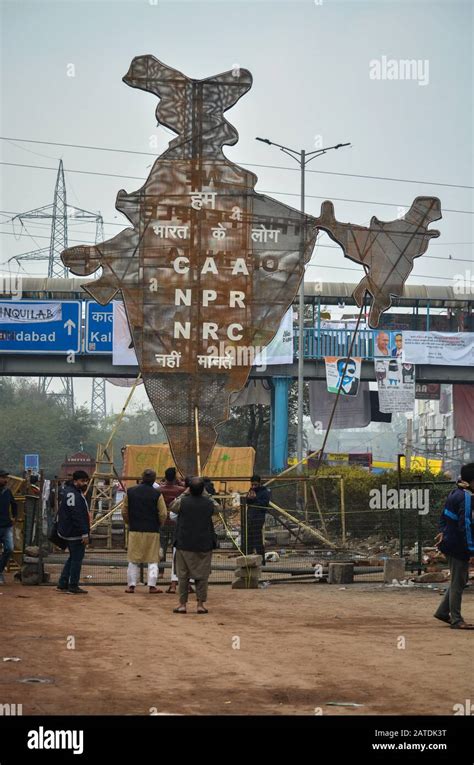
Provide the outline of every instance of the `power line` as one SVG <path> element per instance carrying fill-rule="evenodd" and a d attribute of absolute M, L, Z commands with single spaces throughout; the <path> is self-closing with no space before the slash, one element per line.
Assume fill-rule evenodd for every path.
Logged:
<path fill-rule="evenodd" d="M 142 177 L 127 175 L 70 169 L 66 172 L 80 174 L 127 179 L 142 181 L 146 181 L 147 177 Z M 409 203 L 385 203 L 372 200 L 365 200 L 342 198 L 332 197 L 332 200 L 346 202 L 367 204 L 390 207 L 409 207 Z M 52 170 L 56 171 L 56 168 L 42 166 L 30 165 L 18 163 L 0 162 L 0 165 L 42 170 Z M 290 196 L 299 198 L 301 194 L 271 190 L 260 190 L 258 193 Z M 461 214 L 474 214 L 474 211 L 457 210 L 445 208 L 442 212 L 447 213 L 447 212 Z M 326 200 L 327 196 L 311 195 L 307 194 L 307 198 Z"/>
<path fill-rule="evenodd" d="M 444 257 L 425 254 L 424 258 L 434 259 L 443 261 L 447 263 L 454 262 L 463 262 L 473 264 L 473 260 L 469 258 L 468 259 L 452 257 Z M 316 248 L 336 249 L 342 252 L 342 248 L 336 245 L 317 244 Z M 18 241 L 21 237 L 21 233 L 17 234 L 16 232 L 4 231 L 0 231 L 0 235 L 7 235 L 14 236 Z M 95 242 L 89 242 L 82 240 L 69 239 L 72 242 L 82 244 L 95 244 Z M 48 224 L 44 224 L 35 222 L 33 224 L 29 223 L 29 226 L 48 227 Z M 83 234 L 95 237 L 95 232 L 89 231 L 84 231 Z M 38 238 L 50 238 L 40 234 L 34 234 Z M 120 224 L 108 224 L 104 223 L 104 225 L 122 225 Z M 81 221 L 85 223 L 89 221 Z"/>
<path fill-rule="evenodd" d="M 473 186 L 440 182 L 422 181 L 410 179 L 395 178 L 389 177 L 327 171 L 307 170 L 308 173 L 332 175 L 336 176 L 388 181 L 392 182 L 409 183 L 424 185 L 433 185 L 445 187 L 465 189 L 473 189 Z M 136 155 L 149 156 L 157 158 L 156 153 L 113 148 L 107 147 L 100 147 L 92 145 L 81 145 L 48 141 L 42 141 L 30 139 L 22 139 L 0 136 L 0 140 L 13 141 L 20 143 L 31 143 L 81 149 L 103 151 L 118 153 L 124 153 Z M 245 163 L 239 162 L 242 166 L 267 168 L 299 172 L 298 167 L 290 167 L 252 163 Z"/>
<path fill-rule="evenodd" d="M 474 240 L 467 242 L 430 242 L 430 248 L 436 246 L 462 246 L 474 244 Z M 7 220 L 0 223 L 0 225 L 4 225 L 10 223 L 12 219 L 20 214 L 18 211 L 0 211 L 0 215 L 11 216 Z M 467 262 L 471 263 L 472 259 L 446 258 L 441 258 L 434 256 L 427 255 L 424 257 L 432 257 L 433 259 L 452 260 L 460 262 Z M 70 225 L 88 223 L 89 221 L 85 219 L 82 220 L 72 217 L 68 218 L 68 224 Z M 117 226 L 122 228 L 130 224 L 127 222 L 120 223 L 109 221 L 104 221 L 104 226 Z M 336 245 L 327 245 L 319 244 L 317 246 L 334 249 L 341 249 Z M 44 224 L 34 221 L 35 222 L 29 225 L 44 226 L 49 226 L 49 224 Z M 87 231 L 81 233 L 92 235 L 94 235 L 94 232 Z"/>
<path fill-rule="evenodd" d="M 317 263 L 319 264 L 308 264 L 306 268 L 318 268 L 341 270 L 356 271 L 360 274 L 360 269 L 341 266 L 331 266 Z M 415 277 L 420 278 L 431 278 L 445 280 L 451 277 L 448 275 L 442 276 L 438 276 L 418 274 L 414 274 Z M 94 245 L 96 242 L 89 242 L 82 240 L 69 239 L 68 242 L 86 245 Z M 36 238 L 50 239 L 50 237 L 43 235 L 36 235 Z M 5 234 L 14 235 L 12 232 L 0 232 L 0 234 Z M 30 233 L 26 232 L 28 236 L 30 236 L 35 241 Z M 15 255 L 8 259 L 10 260 L 15 259 Z M 4 264 L 9 261 L 3 261 Z"/>

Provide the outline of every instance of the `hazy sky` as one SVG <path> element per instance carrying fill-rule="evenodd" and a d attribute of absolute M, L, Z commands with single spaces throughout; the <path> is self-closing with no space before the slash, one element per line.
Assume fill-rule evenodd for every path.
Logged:
<path fill-rule="evenodd" d="M 134 56 L 149 53 L 194 78 L 204 78 L 239 65 L 253 72 L 254 86 L 226 116 L 240 133 L 239 144 L 224 149 L 228 158 L 249 166 L 259 177 L 257 188 L 292 206 L 299 206 L 299 176 L 287 155 L 254 140 L 257 135 L 297 148 L 313 149 L 320 135 L 324 146 L 349 141 L 353 146 L 315 159 L 307 176 L 307 212 L 318 214 L 322 199 L 334 199 L 337 219 L 367 224 L 372 215 L 390 221 L 419 194 L 440 196 L 444 218 L 435 225 L 442 235 L 417 262 L 409 283 L 450 284 L 454 275 L 474 269 L 472 254 L 473 238 L 472 189 L 440 185 L 473 186 L 473 6 L 468 0 L 385 2 L 314 0 L 183 2 L 176 0 L 43 1 L 3 0 L 1 6 L 1 135 L 14 140 L 0 140 L 2 162 L 54 169 L 1 165 L 0 232 L 2 265 L 13 255 L 47 246 L 50 235 L 45 221 L 30 225 L 17 240 L 10 219 L 13 214 L 52 202 L 58 159 L 64 160 L 69 204 L 103 213 L 106 239 L 117 233 L 127 222 L 113 207 L 118 189 L 136 190 L 147 175 L 154 157 L 29 143 L 13 143 L 16 138 L 148 152 L 156 135 L 159 155 L 173 135 L 155 122 L 155 96 L 126 86 L 121 80 Z M 356 283 L 361 273 L 326 236 L 321 236 L 306 278 Z M 418 62 L 418 80 L 370 79 L 371 61 L 414 59 Z M 94 240 L 93 224 L 70 224 L 69 244 Z M 386 177 L 402 181 L 330 175 L 323 172 Z M 44 273 L 45 264 L 23 264 L 28 273 Z M 89 396 L 85 382 L 78 384 L 79 399 Z M 110 394 L 116 407 L 124 392 Z M 126 177 L 110 177 L 88 173 L 107 173 Z M 255 165 L 276 165 L 277 169 Z"/>

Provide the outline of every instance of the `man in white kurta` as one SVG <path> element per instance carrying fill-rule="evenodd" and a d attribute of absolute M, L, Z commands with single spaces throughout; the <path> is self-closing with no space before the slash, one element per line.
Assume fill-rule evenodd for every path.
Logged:
<path fill-rule="evenodd" d="M 156 585 L 158 574 L 158 563 L 160 555 L 160 527 L 167 519 L 167 508 L 160 490 L 153 487 L 156 477 L 155 471 L 148 469 L 143 472 L 141 483 L 128 489 L 123 502 L 122 514 L 125 522 L 129 526 L 128 541 L 128 554 L 127 587 L 126 592 L 134 593 L 139 578 L 139 564 L 148 563 L 148 585 L 150 594 L 163 592 Z"/>

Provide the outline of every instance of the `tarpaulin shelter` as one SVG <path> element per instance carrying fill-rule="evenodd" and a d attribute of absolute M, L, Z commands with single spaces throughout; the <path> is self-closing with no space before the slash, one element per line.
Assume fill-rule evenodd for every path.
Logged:
<path fill-rule="evenodd" d="M 254 468 L 255 454 L 253 447 L 227 447 L 216 445 L 212 450 L 210 457 L 202 471 L 203 476 L 208 476 L 213 480 L 216 490 L 247 492 L 250 487 L 248 480 L 231 480 L 233 476 L 240 477 L 251 476 Z M 156 471 L 158 480 L 162 480 L 166 468 L 176 466 L 167 443 L 158 444 L 127 445 L 123 453 L 124 464 L 123 469 L 123 476 L 139 477 L 145 468 L 150 468 Z M 225 483 L 219 481 L 219 477 L 229 479 Z M 132 485 L 134 481 L 127 481 L 127 485 Z"/>

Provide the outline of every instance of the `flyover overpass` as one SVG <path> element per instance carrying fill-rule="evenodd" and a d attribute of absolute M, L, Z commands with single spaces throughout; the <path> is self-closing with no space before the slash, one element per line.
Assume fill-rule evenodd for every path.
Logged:
<path fill-rule="evenodd" d="M 349 328 L 329 329 L 323 326 L 322 309 L 332 305 L 343 307 L 355 306 L 353 313 L 359 312 L 352 297 L 352 292 L 356 285 L 343 283 L 305 282 L 306 323 L 304 341 L 304 380 L 325 380 L 324 356 L 347 355 L 353 331 Z M 113 366 L 111 353 L 97 354 L 77 353 L 73 364 L 68 363 L 65 356 L 44 354 L 0 353 L 0 376 L 137 378 L 138 366 Z M 449 316 L 449 328 L 456 330 L 461 316 L 465 330 L 474 331 L 473 320 L 474 292 L 458 295 L 452 287 L 436 287 L 421 285 L 405 285 L 403 297 L 393 299 L 392 313 L 399 308 L 412 310 L 404 315 L 404 320 L 414 329 L 434 329 L 436 309 L 445 309 Z M 272 386 L 272 414 L 271 418 L 272 468 L 276 470 L 286 466 L 288 427 L 288 393 L 291 383 L 297 376 L 298 339 L 295 337 L 295 355 L 293 364 L 251 368 L 250 379 L 270 379 Z M 3 283 L 3 299 L 15 298 L 14 293 L 19 285 L 22 299 L 60 301 L 89 299 L 80 286 L 86 279 L 52 279 L 41 277 L 25 277 L 18 286 L 13 283 L 9 294 L 7 281 Z M 416 381 L 423 383 L 474 383 L 474 367 L 426 365 L 416 365 Z M 359 330 L 351 355 L 363 357 L 361 380 L 374 381 L 374 344 L 372 331 L 366 328 Z"/>
<path fill-rule="evenodd" d="M 351 329 L 328 329 L 323 327 L 321 318 L 322 306 L 354 306 L 354 314 L 358 309 L 351 295 L 356 284 L 338 283 L 305 282 L 305 302 L 308 315 L 304 335 L 304 376 L 306 380 L 325 380 L 324 356 L 347 355 L 353 333 Z M 0 375 L 16 376 L 81 377 L 134 378 L 138 375 L 138 366 L 113 366 L 111 354 L 76 354 L 75 364 L 67 363 L 65 356 L 4 353 L 0 352 Z M 470 331 L 474 331 L 474 291 L 468 296 L 455 294 L 453 287 L 428 287 L 424 285 L 405 286 L 403 297 L 394 298 L 391 313 L 399 307 L 412 310 L 412 314 L 406 314 L 408 320 L 413 317 L 413 329 L 430 329 L 433 323 L 433 309 L 447 309 L 454 313 L 462 312 Z M 81 300 L 85 302 L 89 297 L 80 286 L 88 280 L 81 278 L 53 279 L 42 277 L 25 277 L 20 280 L 21 296 L 23 300 Z M 417 365 L 416 375 L 419 382 L 474 383 L 474 367 Z M 351 354 L 362 358 L 362 381 L 374 381 L 374 343 L 371 329 L 359 329 Z M 266 368 L 252 368 L 251 379 L 278 377 L 297 378 L 298 338 L 295 338 L 295 359 L 293 365 L 273 365 Z M 14 290 L 8 291 L 4 282 L 1 300 L 12 298 Z"/>

